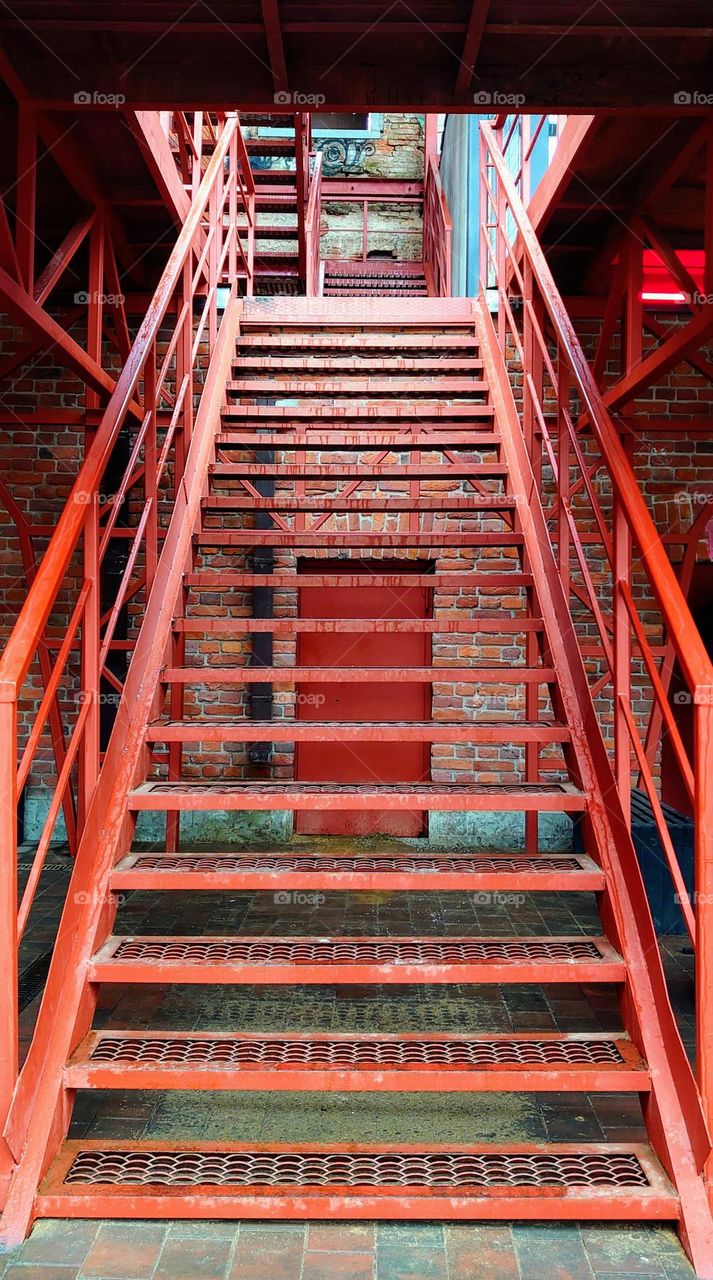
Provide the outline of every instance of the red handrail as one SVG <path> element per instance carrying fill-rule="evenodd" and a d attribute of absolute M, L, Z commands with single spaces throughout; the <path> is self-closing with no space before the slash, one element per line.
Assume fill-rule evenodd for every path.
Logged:
<path fill-rule="evenodd" d="M 243 198 L 238 120 L 234 114 L 225 121 L 188 214 L 31 586 L 0 661 L 0 839 L 0 1119 L 5 1115 L 16 1083 L 18 1066 L 17 945 L 31 907 L 60 809 L 76 787 L 77 830 L 81 838 L 100 772 L 100 707 L 102 688 L 122 686 L 106 663 L 109 654 L 127 646 L 112 639 L 120 611 L 131 607 L 138 616 L 149 601 L 158 563 L 162 507 L 179 493 L 194 424 L 197 397 L 202 394 L 202 367 L 216 347 L 221 317 L 219 291 L 235 272 L 238 204 Z M 63 705 L 74 705 L 65 752 L 18 917 L 16 802 L 40 747 L 45 724 L 60 693 Z M 44 695 L 24 745 L 17 722 L 24 682 L 43 645 L 55 642 L 57 651 Z M 123 538 L 127 559 L 117 599 L 108 613 L 102 613 L 100 585 L 101 566 L 111 538 Z M 128 465 L 114 495 L 102 494 L 102 480 L 122 431 L 134 436 Z M 69 607 L 69 628 L 59 626 Z M 251 277 L 252 260 L 245 267 Z"/>
<path fill-rule="evenodd" d="M 452 222 L 445 194 L 442 187 L 437 156 L 428 154 L 425 163 L 423 209 L 423 257 L 426 273 L 430 278 L 431 288 L 436 296 L 450 297 L 452 289 Z"/>
<path fill-rule="evenodd" d="M 481 125 L 481 286 L 485 298 L 497 294 L 499 344 L 504 357 L 523 377 L 523 393 L 519 410 L 538 488 L 549 495 L 548 525 L 563 584 L 581 628 L 580 647 L 590 669 L 595 663 L 594 697 L 609 689 L 611 712 L 600 706 L 599 722 L 609 743 L 620 797 L 629 822 L 632 775 L 646 792 L 686 924 L 696 944 L 698 1079 L 709 1121 L 713 1116 L 713 1009 L 709 1002 L 713 965 L 713 787 L 713 668 L 662 540 L 650 514 L 615 425 L 598 388 L 491 124 Z M 656 759 L 664 723 L 685 785 L 690 790 L 695 821 L 695 909 L 688 896 L 661 800 L 660 762 Z M 673 664 L 677 661 L 694 707 L 695 727 L 694 759 L 690 760 L 676 725 L 670 687 Z M 651 610 L 658 610 L 663 641 L 657 646 L 651 639 Z M 648 725 L 638 708 L 642 701 L 651 709 Z M 639 579 L 633 593 L 634 552 Z M 579 403 L 576 417 L 571 406 L 572 391 Z M 596 587 L 591 567 L 596 561 Z"/>
<path fill-rule="evenodd" d="M 313 297 L 321 295 L 321 274 L 320 251 L 321 217 L 322 164 L 323 158 L 322 153 L 318 152 L 314 157 L 304 224 L 305 232 L 305 268 L 306 294 Z"/>

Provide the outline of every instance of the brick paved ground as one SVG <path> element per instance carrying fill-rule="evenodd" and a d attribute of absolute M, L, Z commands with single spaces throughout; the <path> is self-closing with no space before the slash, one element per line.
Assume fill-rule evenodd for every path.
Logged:
<path fill-rule="evenodd" d="M 66 1222 L 40 1222 L 21 1251 L 0 1263 L 1 1280 L 373 1280 L 555 1280 L 692 1280 L 693 1275 L 673 1232 L 664 1227 L 592 1226 L 533 1224 L 506 1225 L 346 1224 L 271 1225 L 222 1223 Z"/>
<path fill-rule="evenodd" d="M 658 1226 L 543 1224 L 473 1225 L 177 1223 L 39 1222 L 21 1250 L 0 1257 L 0 1280 L 373 1280 L 625 1280 L 691 1280 L 693 1275 L 672 1229 Z M 96 1023 L 108 1027 L 134 1026 L 219 1027 L 223 1021 L 249 1029 L 312 1028 L 349 1030 L 380 1029 L 613 1029 L 617 1011 L 612 993 L 595 989 L 513 987 L 508 989 L 315 989 L 298 997 L 290 990 L 106 989 Z M 465 895 L 427 895 L 364 895 L 358 921 L 350 895 L 330 895 L 317 920 L 299 912 L 277 918 L 263 895 L 191 896 L 134 894 L 127 899 L 119 918 L 122 932 L 239 932 L 359 932 L 364 924 L 372 933 L 473 932 L 592 932 L 597 918 L 579 895 L 529 895 L 526 903 L 490 919 L 489 908 L 465 900 Z M 417 1109 L 400 1095 L 340 1095 L 318 1101 L 321 1140 L 357 1138 L 377 1126 L 381 1140 L 549 1139 L 614 1140 L 642 1137 L 636 1099 L 573 1094 L 565 1098 L 512 1094 L 484 1098 L 468 1095 L 421 1099 Z M 253 1094 L 237 1107 L 229 1095 L 102 1094 L 80 1095 L 73 1122 L 73 1136 L 128 1138 L 185 1136 L 187 1124 L 199 1125 L 202 1137 L 297 1140 L 313 1135 L 314 1095 Z M 51 862 L 22 963 L 23 1030 L 29 1036 L 66 877 L 66 864 Z M 693 1041 L 691 958 L 682 939 L 666 939 L 664 953 L 672 995 L 688 1047 Z"/>

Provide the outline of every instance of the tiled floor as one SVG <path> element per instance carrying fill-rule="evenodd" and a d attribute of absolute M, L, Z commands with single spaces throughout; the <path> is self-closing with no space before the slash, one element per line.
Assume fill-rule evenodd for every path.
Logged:
<path fill-rule="evenodd" d="M 541 1224 L 402 1224 L 101 1223 L 39 1222 L 21 1251 L 0 1257 L 0 1280 L 296 1280 L 542 1280 L 678 1280 L 693 1275 L 672 1229 L 660 1226 Z M 240 1097 L 227 1094 L 82 1093 L 78 1098 L 72 1136 L 99 1138 L 183 1137 L 299 1141 L 303 1139 L 333 1140 L 432 1141 L 575 1139 L 586 1141 L 640 1139 L 643 1135 L 637 1098 L 618 1095 L 361 1095 L 253 1094 Z M 103 991 L 95 1025 L 109 1027 L 365 1030 L 614 1030 L 619 1024 L 615 995 L 609 989 L 564 987 L 524 988 L 228 988 L 108 988 Z M 118 917 L 118 932 L 316 934 L 334 933 L 584 933 L 598 931 L 598 920 L 587 895 L 530 895 L 509 904 L 474 901 L 467 895 L 359 894 L 331 894 L 316 906 L 276 904 L 267 894 L 137 895 L 128 896 Z M 23 1031 L 29 1037 L 67 874 L 66 864 L 60 858 L 50 863 L 22 962 Z M 665 940 L 664 953 L 672 994 L 687 1045 L 693 1044 L 692 963 L 681 938 Z"/>
<path fill-rule="evenodd" d="M 20 1253 L 0 1260 L 1 1280 L 482 1280 L 667 1280 L 692 1280 L 693 1273 L 672 1231 L 656 1226 L 509 1224 L 438 1225 L 424 1224 L 266 1224 L 48 1221 L 39 1223 Z"/>

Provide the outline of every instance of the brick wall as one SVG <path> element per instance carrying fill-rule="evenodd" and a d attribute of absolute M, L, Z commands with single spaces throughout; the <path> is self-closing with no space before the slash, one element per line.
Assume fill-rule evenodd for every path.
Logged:
<path fill-rule="evenodd" d="M 82 456 L 83 429 L 79 421 L 63 427 L 47 422 L 27 428 L 22 412 L 39 406 L 73 413 L 83 402 L 82 384 L 46 356 L 15 372 L 1 397 L 4 413 L 18 415 L 17 425 L 5 424 L 0 455 L 0 472 L 17 504 L 34 524 L 54 526 Z M 660 432 L 638 436 L 633 465 L 661 533 L 686 524 L 704 498 L 713 495 L 713 443 L 709 437 Z M 523 756 L 521 747 L 434 746 L 432 762 L 434 780 L 516 780 L 522 776 Z M 672 420 L 691 414 L 713 414 L 713 393 L 705 376 L 683 365 L 662 379 L 661 385 L 641 399 L 641 409 Z M 489 715 L 523 709 L 521 696 L 509 684 L 490 689 L 486 699 L 473 687 L 444 682 L 434 689 L 433 717 L 445 721 L 466 718 L 474 712 Z M 17 533 L 4 512 L 0 511 L 3 564 L 0 582 L 3 639 L 10 632 L 25 593 Z M 206 744 L 186 755 L 188 776 L 241 778 L 257 775 L 243 746 Z M 523 655 L 517 645 L 499 646 L 486 640 L 483 649 L 469 636 L 434 636 L 434 661 L 467 664 L 477 656 L 496 661 L 520 661 Z M 239 716 L 248 710 L 249 694 L 246 688 L 189 690 L 185 714 L 219 718 Z M 187 661 L 212 665 L 248 663 L 250 648 L 248 637 L 189 639 Z M 448 616 L 457 610 L 471 614 L 477 607 L 515 612 L 518 600 L 500 593 L 486 597 L 462 592 L 456 595 L 436 594 L 433 604 L 437 616 Z M 435 557 L 436 570 L 505 569 L 512 556 L 492 549 L 456 550 Z M 231 593 L 204 593 L 193 612 L 202 609 L 207 617 L 229 616 L 237 609 L 249 617 L 252 598 Z M 432 527 L 465 531 L 500 527 L 491 516 L 461 518 L 442 515 Z M 213 567 L 249 568 L 248 558 L 231 550 L 205 551 L 204 560 Z M 293 749 L 281 746 L 274 750 L 268 773 L 276 779 L 292 777 Z M 44 788 L 54 769 L 49 744 L 45 744 L 31 779 L 33 788 Z M 295 714 L 295 686 L 275 690 L 274 716 L 289 719 Z M 294 662 L 295 644 L 291 637 L 274 637 L 274 663 L 287 666 Z M 275 592 L 275 616 L 294 617 L 297 612 L 296 592 L 284 590 Z M 23 700 L 22 717 L 26 726 L 38 700 L 39 674 L 33 671 Z M 592 356 L 598 332 L 598 322 L 578 322 L 578 328 L 588 354 Z M 6 320 L 1 329 L 6 352 L 26 339 Z M 399 516 L 389 512 L 368 527 L 398 529 Z M 51 624 L 58 632 L 66 625 L 68 609 L 62 602 Z M 275 569 L 291 569 L 295 562 L 290 553 L 277 553 Z M 426 481 L 424 494 L 462 487 Z M 545 755 L 554 770 L 562 763 L 558 747 Z M 652 606 L 646 616 L 647 625 L 655 636 L 658 616 Z M 604 575 L 594 559 L 591 566 L 595 581 L 604 582 Z M 599 703 L 603 716 L 612 716 L 605 692 Z M 636 708 L 642 717 L 647 707 L 643 695 Z M 677 323 L 670 314 L 657 317 L 667 325 Z M 639 575 L 634 582 L 640 596 L 644 586 Z M 610 375 L 616 373 L 614 354 Z M 707 558 L 703 545 L 698 558 Z M 602 586 L 602 605 L 608 600 Z M 382 494 L 394 487 L 382 485 Z M 37 543 L 40 554 L 46 541 Z"/>

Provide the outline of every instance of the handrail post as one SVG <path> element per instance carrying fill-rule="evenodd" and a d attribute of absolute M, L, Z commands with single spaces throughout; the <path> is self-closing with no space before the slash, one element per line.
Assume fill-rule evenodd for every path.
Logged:
<path fill-rule="evenodd" d="M 487 299 L 489 288 L 489 222 L 490 202 L 488 194 L 486 179 L 486 172 L 488 152 L 485 136 L 481 128 L 479 134 L 479 253 L 478 268 L 480 289 Z"/>
<path fill-rule="evenodd" d="M 151 341 L 144 366 L 143 391 L 144 403 L 149 420 L 144 443 L 144 496 L 146 504 L 150 505 L 146 534 L 145 557 L 145 591 L 147 599 L 152 586 L 158 559 L 158 474 L 157 407 L 157 365 L 156 338 Z"/>
<path fill-rule="evenodd" d="M 100 741 L 100 704 L 99 700 L 101 684 L 100 659 L 101 640 L 100 633 L 101 598 L 99 548 L 99 505 L 101 494 L 86 494 L 87 505 L 83 541 L 83 563 L 84 579 L 89 585 L 82 621 L 81 678 L 80 698 L 90 703 L 83 732 L 79 760 L 78 833 L 81 838 L 89 805 L 99 773 Z"/>
<path fill-rule="evenodd" d="M 237 271 L 238 202 L 237 198 L 238 178 L 237 130 L 233 135 L 229 149 L 229 172 L 228 176 L 229 188 L 229 221 L 228 234 L 230 238 L 228 251 L 229 275 L 229 281 L 231 286 L 236 277 Z"/>
<path fill-rule="evenodd" d="M 622 593 L 622 584 L 628 585 L 631 579 L 632 553 L 631 533 L 618 496 L 613 496 L 613 575 L 612 590 L 614 713 L 614 749 L 615 771 L 620 799 L 629 826 L 631 822 L 631 798 L 632 788 L 631 765 L 631 740 L 627 720 L 631 713 L 631 666 L 632 654 L 630 617 Z"/>
<path fill-rule="evenodd" d="M 3 683 L 0 687 L 0 1062 L 0 1125 L 4 1125 L 16 1083 L 19 1068 L 18 993 L 18 948 L 17 913 L 18 891 L 17 852 L 17 782 L 15 750 L 17 735 L 17 691 L 10 683 Z M 0 1174 L 4 1168 L 4 1148 L 0 1141 Z"/>
<path fill-rule="evenodd" d="M 709 1129 L 713 1129 L 713 788 L 710 784 L 713 777 L 713 686 L 696 689 L 694 697 L 694 738 L 696 787 L 694 813 L 694 872 L 696 937 L 695 960 L 696 1036 L 696 1068 L 698 1085 Z"/>

